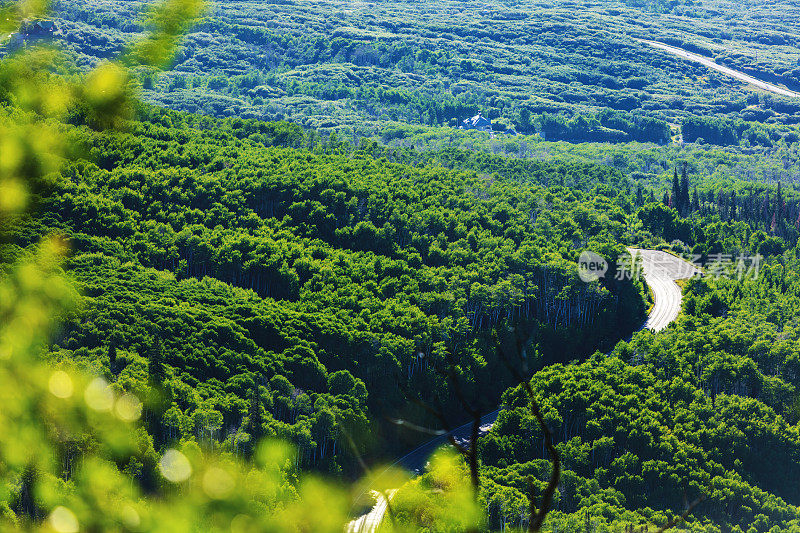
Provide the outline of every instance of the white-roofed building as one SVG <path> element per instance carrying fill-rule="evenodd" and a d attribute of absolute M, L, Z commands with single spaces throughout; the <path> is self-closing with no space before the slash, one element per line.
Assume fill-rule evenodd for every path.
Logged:
<path fill-rule="evenodd" d="M 460 129 L 471 130 L 475 130 L 492 133 L 492 124 L 490 120 L 482 116 L 480 112 L 475 117 L 465 119 L 461 124 Z"/>

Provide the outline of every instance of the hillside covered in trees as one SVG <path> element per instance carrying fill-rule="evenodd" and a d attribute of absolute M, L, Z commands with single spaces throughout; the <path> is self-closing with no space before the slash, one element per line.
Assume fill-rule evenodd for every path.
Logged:
<path fill-rule="evenodd" d="M 0 2 L 0 424 L 0 530 L 62 531 L 338 531 L 373 503 L 369 490 L 387 490 L 385 531 L 615 531 L 790 532 L 800 530 L 800 325 L 795 315 L 800 295 L 800 164 L 796 102 L 756 92 L 646 47 L 631 37 L 668 41 L 787 86 L 794 86 L 797 43 L 790 4 L 748 5 L 749 20 L 732 17 L 738 7 L 722 1 L 653 3 L 287 2 L 228 2 L 207 6 L 197 0 L 168 0 L 145 8 L 138 2 L 85 3 L 59 0 L 46 17 L 39 2 Z M 625 253 L 628 247 L 662 250 L 695 261 L 704 275 L 682 282 L 682 316 L 662 333 L 640 330 L 654 296 Z M 438 453 L 418 477 L 385 465 L 432 437 L 471 421 L 473 434 Z M 451 120 L 480 111 L 528 135 L 502 136 L 456 131 Z M 609 268 L 600 279 L 581 279 L 578 262 L 587 250 L 600 255 Z M 480 427 L 481 416 L 498 412 L 492 427 Z M 46 37 L 63 52 L 37 44 Z"/>
<path fill-rule="evenodd" d="M 188 35 L 170 74 L 156 78 L 146 69 L 139 71 L 148 100 L 175 109 L 212 115 L 267 119 L 290 119 L 312 129 L 332 129 L 364 135 L 383 128 L 387 121 L 435 126 L 451 125 L 482 110 L 502 130 L 512 126 L 522 133 L 540 133 L 548 140 L 670 143 L 671 127 L 693 116 L 796 125 L 800 106 L 792 99 L 755 93 L 726 77 L 649 47 L 635 39 L 648 39 L 680 46 L 772 82 L 798 87 L 798 30 L 792 2 L 748 5 L 749 17 L 740 18 L 738 4 L 723 1 L 623 2 L 571 2 L 554 4 L 529 0 L 510 2 L 257 2 L 239 0 L 216 3 Z M 79 65 L 92 65 L 119 52 L 146 27 L 138 16 L 141 2 L 114 1 L 95 4 L 61 0 L 55 5 L 56 40 L 72 53 Z M 747 135 L 753 144 L 764 142 L 761 133 Z"/>
<path fill-rule="evenodd" d="M 111 377 L 133 380 L 146 369 L 174 399 L 151 429 L 158 443 L 189 437 L 239 446 L 244 435 L 278 434 L 299 444 L 302 466 L 353 467 L 339 429 L 364 436 L 382 413 L 397 413 L 407 402 L 400 386 L 387 391 L 386 383 L 398 381 L 429 400 L 451 396 L 445 383 L 429 370 L 447 363 L 458 345 L 458 366 L 485 406 L 491 406 L 503 388 L 502 370 L 497 361 L 486 361 L 481 347 L 486 333 L 500 321 L 511 318 L 539 323 L 547 342 L 560 346 L 560 361 L 588 355 L 587 346 L 610 345 L 638 325 L 644 310 L 640 288 L 629 283 L 585 284 L 577 278 L 574 263 L 582 246 L 604 247 L 611 259 L 620 254 L 626 219 L 635 207 L 619 189 L 627 186 L 619 173 L 600 167 L 542 165 L 536 173 L 552 187 L 433 165 L 411 166 L 373 158 L 364 149 L 345 154 L 330 144 L 307 149 L 308 137 L 293 124 L 233 120 L 220 121 L 153 110 L 154 115 L 127 134 L 81 133 L 92 161 L 80 160 L 65 167 L 57 187 L 41 200 L 41 213 L 19 231 L 30 243 L 55 230 L 66 237 L 74 250 L 66 266 L 87 297 L 81 316 L 67 322 L 52 351 L 56 359 L 81 360 Z M 589 174 L 583 189 L 566 190 L 559 181 Z M 263 409 L 263 427 L 252 427 L 253 409 Z M 390 440 L 371 443 L 386 448 Z"/>
<path fill-rule="evenodd" d="M 706 422 L 710 403 L 730 405 L 728 424 L 737 423 L 739 408 L 758 409 L 756 419 L 789 436 L 796 428 L 794 349 L 769 348 L 770 360 L 751 346 L 770 346 L 778 336 L 793 343 L 780 309 L 791 309 L 791 301 L 769 297 L 762 290 L 790 293 L 797 277 L 778 265 L 757 283 L 692 282 L 687 288 L 686 319 L 665 337 L 639 332 L 630 343 L 614 344 L 641 323 L 645 304 L 641 286 L 609 278 L 589 285 L 577 280 L 575 262 L 580 249 L 601 250 L 612 261 L 623 251 L 620 243 L 651 246 L 675 240 L 672 249 L 710 255 L 755 250 L 770 258 L 797 245 L 794 211 L 775 219 L 776 190 L 753 191 L 734 209 L 703 193 L 683 204 L 679 177 L 674 208 L 637 188 L 617 171 L 597 165 L 536 163 L 455 151 L 420 154 L 364 143 L 359 148 L 307 134 L 292 124 L 212 119 L 145 108 L 127 133 L 103 133 L 69 125 L 88 155 L 64 166 L 59 180 L 40 197 L 37 216 L 24 219 L 5 255 L 12 259 L 53 230 L 67 238 L 72 250 L 64 267 L 84 296 L 80 312 L 67 318 L 46 356 L 52 361 L 80 365 L 145 398 L 159 390 L 159 401 L 147 407 L 145 425 L 155 451 L 185 440 L 247 456 L 253 439 L 273 434 L 296 444 L 296 467 L 355 476 L 359 454 L 376 461 L 410 445 L 420 436 L 385 423 L 386 415 L 436 424 L 408 398 L 441 404 L 451 420 L 464 419 L 450 382 L 436 371 L 455 365 L 461 384 L 481 409 L 488 411 L 512 379 L 491 349 L 492 332 L 516 321 L 536 329 L 537 367 L 546 367 L 534 380 L 565 464 L 552 524 L 589 517 L 596 522 L 666 521 L 668 509 L 680 510 L 681 494 L 706 493 L 711 482 L 735 484 L 716 498 L 723 509 L 761 489 L 775 501 L 760 498 L 736 519 L 722 520 L 725 510 L 701 512 L 716 523 L 741 525 L 761 514 L 781 524 L 791 521 L 792 474 L 782 467 L 783 483 L 761 463 L 720 463 L 719 471 L 696 470 L 728 446 L 710 437 L 721 422 Z M 504 414 L 480 447 L 489 523 L 517 519 L 526 497 L 525 475 L 545 475 L 541 448 L 518 396 L 507 391 L 501 402 L 524 413 Z M 638 405 L 663 386 L 680 392 L 691 432 L 708 423 L 709 439 L 694 443 L 698 468 L 687 470 L 685 452 L 647 449 L 627 443 L 644 414 Z M 795 461 L 792 448 L 742 427 L 743 440 L 766 439 L 754 462 L 777 452 L 776 461 Z M 642 492 L 637 466 L 649 460 L 660 492 Z M 723 331 L 737 331 L 735 308 L 751 333 L 736 341 L 717 340 Z M 623 416 L 631 394 L 642 396 L 630 421 L 607 419 L 611 412 Z M 673 419 L 676 399 L 669 394 L 651 409 Z M 601 407 L 597 403 L 620 384 L 634 388 Z M 577 365 L 560 366 L 598 350 L 611 352 Z M 752 323 L 752 311 L 766 308 L 763 327 Z M 781 212 L 795 209 L 796 199 L 780 197 Z M 156 474 L 144 468 L 137 476 L 146 485 Z M 694 357 L 681 348 L 685 341 L 701 351 Z M 575 390 L 593 391 L 578 406 Z M 719 349 L 698 338 L 698 327 L 709 336 Z"/>

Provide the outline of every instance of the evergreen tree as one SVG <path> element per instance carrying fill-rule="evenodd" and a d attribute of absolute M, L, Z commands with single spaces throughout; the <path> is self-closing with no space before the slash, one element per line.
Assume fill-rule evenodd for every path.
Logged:
<path fill-rule="evenodd" d="M 695 212 L 699 212 L 700 210 L 700 202 L 697 188 L 695 185 L 694 189 L 692 207 L 692 211 Z"/>
<path fill-rule="evenodd" d="M 166 370 L 164 360 L 164 351 L 163 344 L 160 338 L 156 337 L 152 340 L 148 353 L 148 374 L 151 385 L 158 387 L 162 386 L 166 378 Z"/>
<path fill-rule="evenodd" d="M 37 520 L 42 516 L 43 512 L 37 503 L 35 494 L 37 486 L 38 478 L 36 467 L 32 465 L 28 465 L 21 474 L 19 481 L 19 486 L 16 492 L 16 501 L 12 502 L 11 507 L 17 514 Z"/>
<path fill-rule="evenodd" d="M 681 211 L 680 206 L 680 185 L 678 177 L 677 168 L 675 168 L 673 177 L 672 188 L 671 200 L 672 202 L 671 207 L 675 208 L 679 212 Z"/>
<path fill-rule="evenodd" d="M 644 202 L 643 195 L 643 189 L 641 185 L 642 184 L 638 184 L 636 196 L 636 205 L 638 206 L 642 206 Z"/>
<path fill-rule="evenodd" d="M 532 126 L 530 109 L 526 107 L 523 107 L 520 112 L 520 119 L 518 125 L 521 132 L 527 132 L 531 131 Z"/>
<path fill-rule="evenodd" d="M 164 348 L 160 337 L 153 337 L 147 350 L 148 354 L 148 383 L 152 390 L 149 398 L 144 407 L 143 415 L 148 431 L 154 438 L 154 442 L 158 447 L 166 442 L 167 438 L 163 421 L 163 416 L 170 402 L 163 385 L 166 378 L 166 369 L 164 361 Z"/>
<path fill-rule="evenodd" d="M 260 391 L 257 383 L 254 383 L 249 399 L 248 420 L 247 430 L 250 435 L 252 445 L 255 445 L 258 440 L 263 436 L 263 421 L 262 412 Z"/>
<path fill-rule="evenodd" d="M 109 344 L 107 353 L 109 362 L 109 368 L 112 373 L 114 373 L 117 365 L 117 355 L 118 339 L 116 335 L 113 335 L 111 339 Z"/>
<path fill-rule="evenodd" d="M 681 181 L 680 186 L 680 196 L 678 204 L 681 212 L 685 214 L 685 212 L 689 210 L 690 202 L 690 198 L 688 178 L 687 171 L 687 163 L 684 163 L 683 168 Z"/>

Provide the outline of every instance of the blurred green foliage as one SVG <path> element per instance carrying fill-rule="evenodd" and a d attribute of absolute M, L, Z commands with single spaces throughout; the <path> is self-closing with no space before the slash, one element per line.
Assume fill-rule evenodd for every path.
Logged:
<path fill-rule="evenodd" d="M 61 267 L 72 241 L 52 227 L 22 251 L 14 240 L 31 220 L 27 213 L 63 184 L 65 163 L 81 151 L 73 130 L 64 121 L 83 123 L 97 129 L 128 129 L 136 103 L 126 68 L 108 61 L 79 79 L 56 76 L 49 69 L 57 57 L 54 51 L 36 48 L 0 60 L 0 100 L 3 104 L 0 126 L 0 177 L 3 265 L 0 282 L 0 422 L 5 430 L 0 435 L 0 527 L 4 530 L 73 532 L 84 531 L 341 531 L 347 520 L 348 494 L 344 489 L 296 471 L 297 455 L 292 446 L 271 439 L 250 447 L 250 461 L 244 463 L 235 453 L 204 450 L 192 441 L 156 448 L 146 428 L 162 405 L 166 391 L 159 379 L 142 383 L 121 379 L 110 382 L 88 371 L 79 359 L 48 360 L 45 356 L 50 337 L 60 329 L 60 323 L 85 303 Z M 168 57 L 180 32 L 201 7 L 198 3 L 167 0 L 153 10 L 154 35 L 137 53 L 149 61 Z M 359 386 L 352 378 L 340 373 L 331 375 L 331 387 L 348 393 Z M 160 353 L 150 350 L 150 375 L 165 375 L 158 369 Z M 21 18 L 32 14 L 28 5 L 18 5 Z M 112 367 L 118 355 L 114 346 L 110 362 Z"/>

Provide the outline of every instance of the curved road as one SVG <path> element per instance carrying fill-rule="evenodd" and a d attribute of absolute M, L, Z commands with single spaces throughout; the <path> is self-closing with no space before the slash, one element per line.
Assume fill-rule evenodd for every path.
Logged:
<path fill-rule="evenodd" d="M 637 41 L 668 52 L 679 57 L 702 64 L 707 67 L 754 86 L 767 91 L 784 96 L 795 97 L 800 97 L 800 93 L 795 92 L 761 80 L 719 64 L 709 58 L 689 52 L 679 48 L 655 41 L 651 41 L 642 39 L 636 39 Z"/>
<path fill-rule="evenodd" d="M 629 248 L 628 251 L 633 255 L 638 254 L 642 259 L 642 269 L 647 285 L 651 288 L 655 302 L 648 318 L 643 327 L 657 332 L 668 326 L 680 313 L 682 296 L 680 287 L 675 283 L 675 279 L 686 279 L 701 273 L 694 265 L 673 255 L 660 251 Z M 457 440 L 468 440 L 471 431 L 472 421 L 448 433 L 440 435 L 424 443 L 393 463 L 385 472 L 398 465 L 418 475 L 422 473 L 431 454 L 442 445 L 448 442 L 450 434 Z M 371 491 L 372 496 L 377 500 L 370 512 L 349 523 L 346 530 L 349 533 L 371 533 L 377 530 L 385 514 L 388 504 L 384 495 L 377 491 Z M 481 433 L 488 432 L 498 417 L 499 409 L 481 417 Z M 390 500 L 397 490 L 387 491 Z"/>
<path fill-rule="evenodd" d="M 363 515 L 357 519 L 350 522 L 347 527 L 347 533 L 364 533 L 376 531 L 383 519 L 388 507 L 388 502 L 385 495 L 378 491 L 371 491 L 371 495 L 375 498 L 376 502 L 374 506 L 369 513 Z M 397 489 L 386 491 L 390 501 Z"/>
<path fill-rule="evenodd" d="M 646 282 L 652 291 L 654 298 L 654 305 L 643 328 L 657 332 L 667 327 L 671 322 L 675 320 L 680 312 L 682 298 L 681 289 L 674 280 L 687 279 L 700 274 L 700 270 L 687 261 L 662 251 L 628 248 L 629 253 L 642 257 L 642 270 Z"/>

